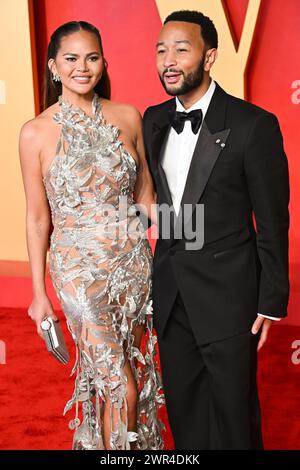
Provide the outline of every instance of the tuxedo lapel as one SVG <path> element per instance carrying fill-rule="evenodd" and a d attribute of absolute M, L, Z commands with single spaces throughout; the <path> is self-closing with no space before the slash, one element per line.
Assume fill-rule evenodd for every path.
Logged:
<path fill-rule="evenodd" d="M 152 153 L 153 165 L 157 173 L 160 180 L 160 184 L 159 199 L 160 204 L 165 203 L 169 206 L 173 205 L 171 194 L 166 176 L 163 168 L 161 162 L 170 128 L 171 127 L 169 118 L 169 114 L 175 107 L 175 99 L 167 102 L 165 107 L 160 114 L 158 122 L 153 123 L 152 142 Z M 171 216 L 171 228 L 175 227 Z"/>
<path fill-rule="evenodd" d="M 226 140 L 230 132 L 230 129 L 226 129 L 222 131 L 212 134 L 209 130 L 205 121 L 204 120 L 199 136 L 192 159 L 187 178 L 181 202 L 181 211 L 184 211 L 184 205 L 189 205 L 193 208 L 187 213 L 191 216 L 194 209 L 201 197 L 216 162 L 223 148 L 221 145 L 226 143 Z M 188 223 L 188 219 L 184 218 L 184 224 Z"/>
<path fill-rule="evenodd" d="M 178 223 L 182 223 L 182 217 L 184 205 L 188 205 L 192 206 L 192 210 L 187 211 L 190 217 L 196 205 L 199 201 L 207 184 L 208 180 L 217 160 L 226 144 L 226 141 L 230 133 L 230 129 L 224 129 L 227 98 L 226 94 L 216 83 L 216 89 L 210 104 L 198 138 L 192 158 L 184 190 L 181 203 L 180 213 L 178 219 Z M 184 224 L 188 224 L 188 219 L 184 217 Z"/>

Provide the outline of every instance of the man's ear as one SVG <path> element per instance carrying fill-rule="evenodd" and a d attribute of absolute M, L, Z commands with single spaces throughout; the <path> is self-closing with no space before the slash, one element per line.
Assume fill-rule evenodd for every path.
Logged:
<path fill-rule="evenodd" d="M 204 70 L 208 72 L 212 67 L 217 58 L 218 54 L 218 53 L 217 49 L 213 48 L 212 49 L 208 49 L 206 52 L 206 55 L 204 65 Z"/>

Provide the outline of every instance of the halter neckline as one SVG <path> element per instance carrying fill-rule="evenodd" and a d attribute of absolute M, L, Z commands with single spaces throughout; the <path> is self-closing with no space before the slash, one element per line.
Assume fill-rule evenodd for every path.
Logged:
<path fill-rule="evenodd" d="M 92 101 L 92 116 L 91 116 L 85 112 L 82 108 L 73 104 L 69 101 L 65 99 L 62 98 L 62 95 L 59 95 L 58 100 L 59 105 L 61 109 L 62 112 L 64 108 L 69 111 L 71 110 L 76 114 L 81 115 L 79 116 L 84 116 L 89 119 L 96 119 L 101 107 L 101 105 L 99 97 L 95 92 Z"/>

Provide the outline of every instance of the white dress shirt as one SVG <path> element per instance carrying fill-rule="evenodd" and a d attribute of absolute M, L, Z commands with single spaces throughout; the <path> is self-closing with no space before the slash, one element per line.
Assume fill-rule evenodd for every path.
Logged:
<path fill-rule="evenodd" d="M 184 124 L 184 129 L 179 135 L 172 126 L 166 141 L 165 151 L 161 163 L 165 173 L 171 194 L 174 210 L 178 216 L 180 205 L 193 153 L 198 139 L 202 124 L 197 134 L 194 134 L 191 128 L 191 121 L 187 120 Z M 188 109 L 185 109 L 177 97 L 176 98 L 176 110 L 182 112 L 189 112 L 196 109 L 202 109 L 203 116 L 203 120 L 208 108 L 216 86 L 214 81 L 212 80 L 208 89 L 202 97 Z"/>
<path fill-rule="evenodd" d="M 183 130 L 179 135 L 171 126 L 167 139 L 161 164 L 166 176 L 172 199 L 174 210 L 178 216 L 180 205 L 184 190 L 192 158 L 202 125 L 200 127 L 198 132 L 194 134 L 191 127 L 191 121 L 185 121 Z M 176 96 L 176 111 L 183 112 L 188 112 L 201 108 L 204 119 L 216 87 L 214 80 L 211 80 L 210 86 L 204 95 L 195 103 L 186 110 Z M 273 320 L 281 320 L 278 318 L 257 314 Z"/>

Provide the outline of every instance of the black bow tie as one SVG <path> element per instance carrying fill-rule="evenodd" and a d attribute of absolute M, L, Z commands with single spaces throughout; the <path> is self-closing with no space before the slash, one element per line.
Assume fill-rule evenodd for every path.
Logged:
<path fill-rule="evenodd" d="M 179 135 L 183 130 L 186 119 L 191 121 L 192 130 L 195 135 L 198 132 L 201 125 L 203 116 L 202 111 L 203 110 L 199 109 L 188 112 L 189 113 L 176 111 L 170 114 L 170 121 L 172 126 Z"/>

